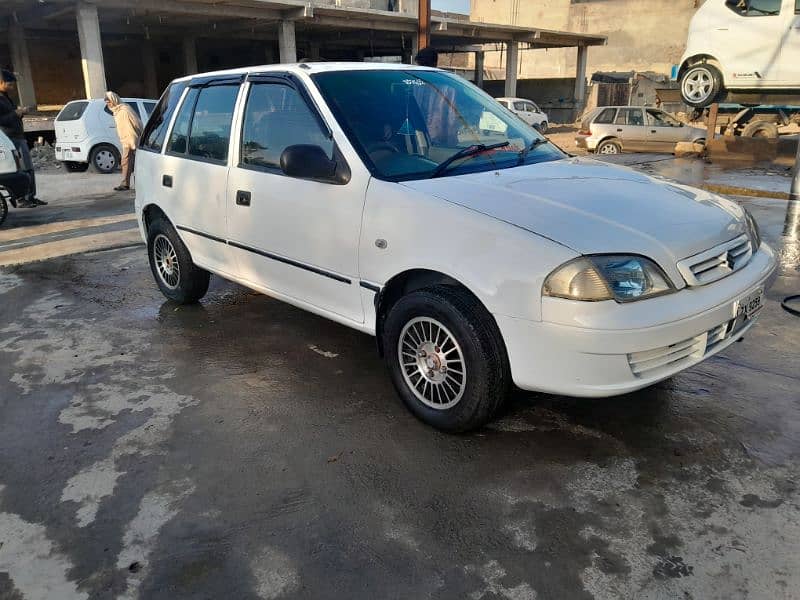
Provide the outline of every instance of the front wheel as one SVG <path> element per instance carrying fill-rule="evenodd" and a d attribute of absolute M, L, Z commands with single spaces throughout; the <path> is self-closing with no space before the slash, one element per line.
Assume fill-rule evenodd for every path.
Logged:
<path fill-rule="evenodd" d="M 691 107 L 702 108 L 711 105 L 719 96 L 723 87 L 723 77 L 720 71 L 713 65 L 706 63 L 701 63 L 688 68 L 681 77 L 680 86 L 683 101 Z"/>
<path fill-rule="evenodd" d="M 538 131 L 542 134 L 546 133 L 548 128 L 548 124 L 546 121 L 542 121 L 538 127 Z"/>
<path fill-rule="evenodd" d="M 165 297 L 180 304 L 186 304 L 193 303 L 201 299 L 207 292 L 210 280 L 210 273 L 194 265 L 188 250 L 170 223 L 163 219 L 158 219 L 148 226 L 148 255 L 152 273 L 161 291 Z"/>
<path fill-rule="evenodd" d="M 393 384 L 407 407 L 420 420 L 443 431 L 462 432 L 480 428 L 493 417 L 507 396 L 510 378 L 505 349 L 493 318 L 476 299 L 466 292 L 449 286 L 436 286 L 414 292 L 400 299 L 390 310 L 384 328 L 384 349 Z"/>

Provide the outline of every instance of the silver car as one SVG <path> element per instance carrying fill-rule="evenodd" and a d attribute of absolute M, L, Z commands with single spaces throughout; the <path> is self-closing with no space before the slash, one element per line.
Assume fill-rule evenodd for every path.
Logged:
<path fill-rule="evenodd" d="M 706 130 L 686 125 L 660 109 L 640 106 L 625 106 L 621 107 L 602 107 L 589 112 L 582 121 L 580 129 L 575 139 L 577 147 L 601 154 L 617 154 L 624 151 L 643 152 L 672 152 L 678 142 L 705 142 Z"/>

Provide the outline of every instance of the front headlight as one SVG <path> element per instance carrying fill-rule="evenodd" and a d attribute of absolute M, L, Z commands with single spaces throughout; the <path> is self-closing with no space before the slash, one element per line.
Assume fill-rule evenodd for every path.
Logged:
<path fill-rule="evenodd" d="M 754 253 L 757 252 L 761 244 L 761 236 L 759 227 L 753 215 L 745 208 L 745 216 L 747 224 L 748 234 L 751 240 L 753 248 L 752 249 Z"/>
<path fill-rule="evenodd" d="M 654 262 L 646 258 L 633 255 L 595 255 L 580 257 L 566 263 L 555 270 L 546 278 L 543 288 L 543 295 L 582 301 L 594 301 L 615 300 L 619 302 L 630 302 L 671 292 L 675 290 L 668 278 Z"/>

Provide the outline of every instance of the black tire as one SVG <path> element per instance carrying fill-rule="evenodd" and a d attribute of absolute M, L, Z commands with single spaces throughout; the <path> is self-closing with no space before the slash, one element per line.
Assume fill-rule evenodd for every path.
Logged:
<path fill-rule="evenodd" d="M 65 169 L 70 172 L 83 172 L 87 171 L 89 167 L 88 163 L 77 162 L 73 161 L 63 161 L 62 164 Z"/>
<path fill-rule="evenodd" d="M 451 432 L 465 432 L 481 427 L 491 420 L 507 397 L 511 379 L 504 345 L 495 323 L 491 316 L 475 298 L 466 292 L 450 286 L 436 286 L 413 292 L 399 299 L 387 316 L 383 330 L 383 344 L 385 356 L 394 386 L 407 408 L 420 420 L 440 430 Z M 438 389 L 434 392 L 434 383 L 425 380 L 423 373 L 409 363 L 404 369 L 400 358 L 410 362 L 411 357 L 400 350 L 401 339 L 408 341 L 414 336 L 404 332 L 414 327 L 425 327 L 424 323 L 437 323 L 444 328 L 436 330 L 434 345 L 444 340 L 429 357 L 438 367 L 424 366 L 430 379 L 436 367 L 436 376 L 447 377 L 439 372 L 451 367 L 447 389 L 437 382 Z M 432 397 L 426 402 L 415 393 L 412 382 L 431 389 Z M 405 350 L 412 353 L 419 364 L 429 359 L 420 358 L 421 343 L 415 352 L 403 344 Z M 454 346 L 439 336 L 449 333 L 458 345 L 460 352 L 453 351 Z M 441 400 L 455 388 L 459 393 L 452 393 L 450 404 Z M 463 377 L 459 380 L 456 374 L 461 361 Z M 449 356 L 446 363 L 433 355 Z"/>
<path fill-rule="evenodd" d="M 545 134 L 547 132 L 548 126 L 548 122 L 544 121 L 539 125 L 538 130 L 541 134 Z"/>
<path fill-rule="evenodd" d="M 777 139 L 779 135 L 779 129 L 777 124 L 764 121 L 754 121 L 747 124 L 743 129 L 741 133 L 741 137 L 748 137 L 770 139 Z"/>
<path fill-rule="evenodd" d="M 0 189 L 0 225 L 1 227 L 8 215 L 9 211 L 8 203 L 6 199 L 6 193 L 4 189 Z"/>
<path fill-rule="evenodd" d="M 697 108 L 704 108 L 714 103 L 719 97 L 723 89 L 723 77 L 721 73 L 715 66 L 708 63 L 698 63 L 687 68 L 682 75 L 680 81 L 680 87 L 682 99 L 687 105 Z"/>
<path fill-rule="evenodd" d="M 164 296 L 173 301 L 180 304 L 188 304 L 196 302 L 202 298 L 208 290 L 210 279 L 210 273 L 194 265 L 188 250 L 173 227 L 167 220 L 161 218 L 155 220 L 148 228 L 148 256 L 151 269 L 155 280 Z M 168 261 L 156 256 L 157 252 L 156 247 L 163 251 L 165 247 L 165 239 L 171 249 L 173 258 Z M 157 263 L 169 268 L 164 273 L 158 268 Z M 177 264 L 177 273 L 174 271 Z"/>
<path fill-rule="evenodd" d="M 597 147 L 595 152 L 598 154 L 622 154 L 622 145 L 618 140 L 614 139 L 609 139 L 601 142 Z"/>
<path fill-rule="evenodd" d="M 105 174 L 110 174 L 117 170 L 120 164 L 121 158 L 119 152 L 113 145 L 107 144 L 100 144 L 91 149 L 89 156 L 89 164 L 94 172 Z"/>

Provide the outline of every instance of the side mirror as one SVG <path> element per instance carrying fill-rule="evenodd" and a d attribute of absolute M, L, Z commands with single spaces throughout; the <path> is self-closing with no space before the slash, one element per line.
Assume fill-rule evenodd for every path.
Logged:
<path fill-rule="evenodd" d="M 287 147 L 280 156 L 280 165 L 282 170 L 287 176 L 306 179 L 333 179 L 336 174 L 337 163 L 329 158 L 321 147 L 315 145 L 300 144 Z"/>

